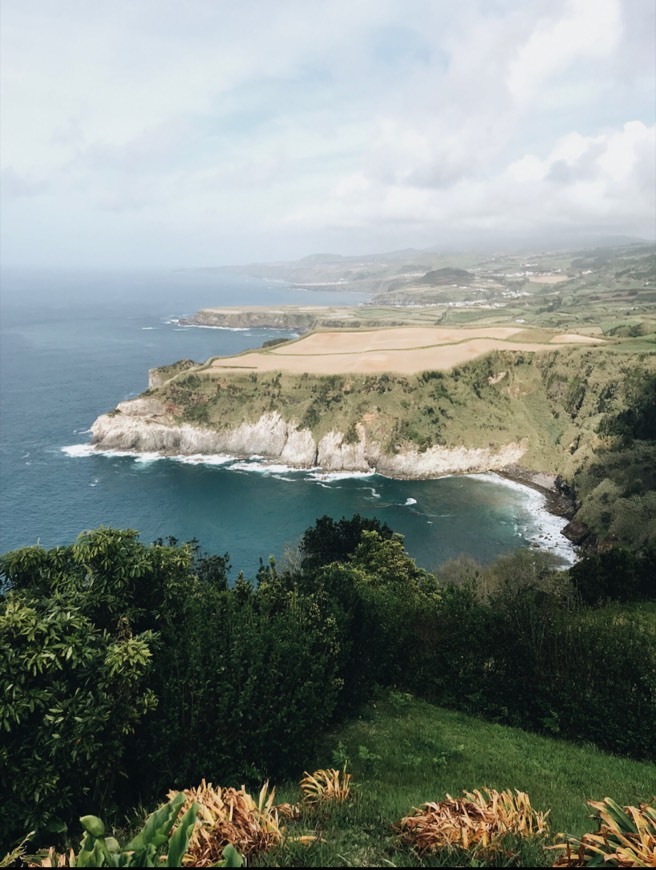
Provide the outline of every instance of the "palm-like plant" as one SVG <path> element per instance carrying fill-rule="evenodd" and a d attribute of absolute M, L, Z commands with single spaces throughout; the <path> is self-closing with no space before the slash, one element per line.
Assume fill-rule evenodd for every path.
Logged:
<path fill-rule="evenodd" d="M 607 796 L 602 802 L 588 801 L 588 805 L 594 809 L 598 826 L 596 832 L 583 835 L 580 839 L 572 836 L 566 837 L 565 841 L 549 848 L 564 850 L 564 854 L 555 862 L 554 867 L 592 867 L 596 866 L 639 867 L 656 867 L 656 808 L 645 804 L 621 807 Z M 564 834 L 558 834 L 559 838 L 563 838 Z"/>
<path fill-rule="evenodd" d="M 306 771 L 300 785 L 303 801 L 307 806 L 316 807 L 332 803 L 341 804 L 348 800 L 351 795 L 350 783 L 352 778 L 351 774 L 346 773 L 345 766 L 342 770 L 332 769 L 322 769 L 310 774 Z"/>

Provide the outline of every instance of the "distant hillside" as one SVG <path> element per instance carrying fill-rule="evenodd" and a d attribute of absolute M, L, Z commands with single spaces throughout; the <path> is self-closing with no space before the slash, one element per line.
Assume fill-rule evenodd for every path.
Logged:
<path fill-rule="evenodd" d="M 475 276 L 466 270 L 455 268 L 449 268 L 447 267 L 427 272 L 420 280 L 422 284 L 429 284 L 433 286 L 447 286 L 453 284 L 468 284 L 474 280 Z"/>

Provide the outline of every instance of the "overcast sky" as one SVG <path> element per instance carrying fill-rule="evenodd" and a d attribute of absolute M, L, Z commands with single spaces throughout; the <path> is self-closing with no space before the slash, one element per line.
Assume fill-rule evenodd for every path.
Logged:
<path fill-rule="evenodd" d="M 520 237 L 573 237 L 580 231 L 655 237 L 655 0 L 305 0 L 0 0 L 2 265 L 200 266 L 302 256 L 315 251 L 359 253 Z"/>

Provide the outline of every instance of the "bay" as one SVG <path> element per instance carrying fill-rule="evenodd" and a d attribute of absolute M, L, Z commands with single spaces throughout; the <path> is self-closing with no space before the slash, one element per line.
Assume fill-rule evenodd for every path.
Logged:
<path fill-rule="evenodd" d="M 283 284 L 209 271 L 110 273 L 4 272 L 1 278 L 0 321 L 0 552 L 39 542 L 45 546 L 72 542 L 81 531 L 101 525 L 138 529 L 144 542 L 171 535 L 181 540 L 197 538 L 206 552 L 230 553 L 233 567 L 252 577 L 261 558 L 281 557 L 315 519 L 325 513 L 337 518 L 357 513 L 380 518 L 404 535 L 409 552 L 428 569 L 465 551 L 483 562 L 531 542 L 549 547 L 571 562 L 572 550 L 559 533 L 562 521 L 548 514 L 541 494 L 490 475 L 445 478 L 431 481 L 393 481 L 378 476 L 356 477 L 330 476 L 271 467 L 259 461 L 214 463 L 113 455 L 88 455 L 89 427 L 97 415 L 145 389 L 148 369 L 186 357 L 201 361 L 211 355 L 236 353 L 285 332 L 262 330 L 237 331 L 179 327 L 175 319 L 211 305 L 344 304 L 364 301 L 354 294 L 294 290 Z"/>

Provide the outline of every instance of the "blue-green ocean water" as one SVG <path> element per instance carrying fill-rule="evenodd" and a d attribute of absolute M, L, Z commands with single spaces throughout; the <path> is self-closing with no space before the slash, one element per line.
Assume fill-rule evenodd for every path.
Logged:
<path fill-rule="evenodd" d="M 148 369 L 186 357 L 201 361 L 213 354 L 230 354 L 261 344 L 273 334 L 263 330 L 236 331 L 179 327 L 174 319 L 206 306 L 249 304 L 336 304 L 363 300 L 350 294 L 318 293 L 291 289 L 283 284 L 208 272 L 148 273 L 6 273 L 2 274 L 0 356 L 0 552 L 39 542 L 46 546 L 72 542 L 81 531 L 101 524 L 139 529 L 145 542 L 171 534 L 182 540 L 197 538 L 206 552 L 229 552 L 235 569 L 252 576 L 261 558 L 280 557 L 320 515 L 349 516 L 356 512 L 382 519 L 404 535 L 406 546 L 418 562 L 429 569 L 465 551 L 483 562 L 533 541 L 571 559 L 571 548 L 558 532 L 563 522 L 547 514 L 541 494 L 490 475 L 423 481 L 393 481 L 378 476 L 350 477 L 290 471 L 256 461 L 217 464 L 88 453 L 89 428 L 96 416 L 146 388 Z"/>

